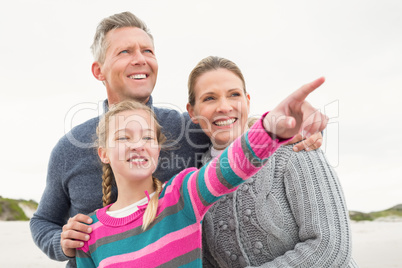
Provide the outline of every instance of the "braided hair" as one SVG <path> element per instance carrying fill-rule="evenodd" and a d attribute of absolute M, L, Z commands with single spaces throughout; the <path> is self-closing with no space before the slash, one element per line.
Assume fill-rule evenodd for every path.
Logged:
<path fill-rule="evenodd" d="M 143 110 L 149 112 L 154 119 L 155 126 L 158 145 L 161 146 L 166 140 L 166 138 L 162 132 L 161 127 L 156 120 L 156 117 L 153 111 L 147 106 L 141 103 L 133 101 L 124 101 L 110 107 L 107 113 L 102 117 L 97 128 L 97 143 L 98 147 L 107 148 L 108 126 L 111 117 L 127 110 Z M 156 217 L 157 209 L 158 207 L 159 195 L 163 188 L 163 185 L 161 181 L 154 177 L 153 178 L 153 186 L 155 193 L 153 197 L 149 201 L 143 217 L 143 224 L 142 229 L 145 230 L 153 221 Z M 112 186 L 115 181 L 113 171 L 109 163 L 103 163 L 102 186 L 103 197 L 102 199 L 104 207 L 111 203 Z"/>

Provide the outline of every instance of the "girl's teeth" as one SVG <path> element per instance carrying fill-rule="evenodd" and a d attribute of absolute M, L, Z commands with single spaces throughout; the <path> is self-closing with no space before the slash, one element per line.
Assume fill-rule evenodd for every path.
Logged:
<path fill-rule="evenodd" d="M 235 122 L 237 120 L 235 119 L 227 119 L 229 120 L 220 121 L 216 121 L 215 124 L 219 126 L 224 126 L 229 125 Z"/>
<path fill-rule="evenodd" d="M 131 162 L 143 162 L 146 160 L 142 158 L 137 158 L 135 159 L 131 159 Z"/>

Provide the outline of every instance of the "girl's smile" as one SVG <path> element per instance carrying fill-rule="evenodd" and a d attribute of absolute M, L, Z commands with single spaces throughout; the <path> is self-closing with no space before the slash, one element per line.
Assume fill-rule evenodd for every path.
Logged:
<path fill-rule="evenodd" d="M 157 166 L 160 149 L 158 143 L 154 124 L 148 111 L 142 110 L 129 110 L 117 114 L 110 118 L 106 148 L 100 148 L 100 153 L 101 157 L 104 161 L 109 162 L 113 170 L 117 184 L 130 184 L 141 180 L 150 179 L 151 182 L 152 175 Z"/>

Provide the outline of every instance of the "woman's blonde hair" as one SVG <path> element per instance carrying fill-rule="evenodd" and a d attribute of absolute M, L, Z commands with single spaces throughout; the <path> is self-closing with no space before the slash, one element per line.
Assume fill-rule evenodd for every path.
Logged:
<path fill-rule="evenodd" d="M 233 62 L 227 59 L 215 56 L 210 56 L 203 59 L 194 67 L 189 76 L 188 83 L 188 102 L 191 106 L 195 106 L 195 90 L 194 88 L 198 78 L 205 73 L 209 72 L 209 71 L 221 69 L 225 69 L 231 72 L 240 78 L 241 82 L 242 81 L 244 93 L 247 93 L 246 90 L 245 80 L 241 71 L 239 67 Z"/>
<path fill-rule="evenodd" d="M 101 118 L 97 130 L 97 143 L 98 147 L 107 148 L 108 128 L 111 117 L 125 111 L 143 110 L 149 113 L 155 125 L 156 133 L 158 144 L 160 146 L 166 141 L 166 137 L 162 132 L 161 127 L 158 123 L 155 113 L 147 106 L 141 103 L 133 101 L 124 101 L 110 107 L 109 111 Z M 158 205 L 159 195 L 162 190 L 162 182 L 153 177 L 153 186 L 155 190 L 155 193 L 149 201 L 143 217 L 143 222 L 142 229 L 145 230 L 152 222 L 156 216 Z M 111 202 L 112 185 L 115 183 L 114 178 L 113 171 L 110 164 L 103 163 L 102 187 L 103 195 L 103 206 L 108 206 Z"/>

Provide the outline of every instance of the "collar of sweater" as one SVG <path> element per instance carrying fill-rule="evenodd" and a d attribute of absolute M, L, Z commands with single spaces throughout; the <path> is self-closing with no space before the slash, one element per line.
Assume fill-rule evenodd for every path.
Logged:
<path fill-rule="evenodd" d="M 103 109 L 104 113 L 108 112 L 109 108 L 108 99 L 105 99 L 103 102 Z M 147 101 L 146 105 L 151 108 L 153 107 L 153 101 L 152 96 L 150 96 L 148 102 Z"/>
<path fill-rule="evenodd" d="M 147 204 L 140 206 L 138 206 L 138 211 L 135 212 L 125 217 L 119 218 L 115 218 L 110 216 L 106 213 L 107 209 L 113 204 L 109 205 L 98 210 L 97 209 L 96 215 L 100 222 L 106 226 L 115 227 L 123 226 L 135 221 L 141 217 L 142 217 L 147 206 Z"/>

